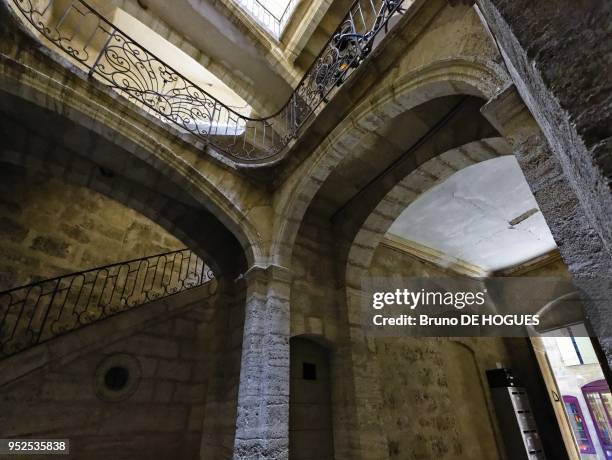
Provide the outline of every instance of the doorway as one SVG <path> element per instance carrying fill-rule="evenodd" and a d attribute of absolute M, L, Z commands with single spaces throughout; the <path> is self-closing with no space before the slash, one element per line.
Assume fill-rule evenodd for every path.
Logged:
<path fill-rule="evenodd" d="M 612 397 L 594 348 L 583 324 L 575 324 L 548 332 L 539 337 L 533 337 L 531 341 L 543 375 L 570 458 L 574 460 L 612 460 Z"/>
<path fill-rule="evenodd" d="M 329 350 L 315 341 L 302 337 L 295 337 L 290 340 L 290 409 L 289 432 L 289 460 L 334 460 L 333 449 L 330 362 Z"/>

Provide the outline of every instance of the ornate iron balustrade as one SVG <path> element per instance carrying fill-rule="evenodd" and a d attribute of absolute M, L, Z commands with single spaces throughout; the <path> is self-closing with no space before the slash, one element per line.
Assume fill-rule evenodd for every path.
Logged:
<path fill-rule="evenodd" d="M 203 260 L 190 250 L 185 249 L 100 267 L 34 283 L 0 293 L 0 359 L 84 326 L 160 298 L 203 285 L 213 279 L 213 273 Z"/>
<path fill-rule="evenodd" d="M 347 14 L 283 107 L 275 114 L 262 118 L 247 117 L 226 105 L 196 85 L 132 39 L 82 0 L 12 0 L 13 4 L 41 36 L 55 45 L 88 71 L 90 77 L 96 78 L 122 94 L 145 110 L 195 136 L 238 162 L 256 162 L 276 157 L 299 134 L 301 127 L 327 103 L 334 93 L 361 64 L 372 50 L 375 38 L 383 31 L 387 31 L 389 18 L 404 11 L 403 4 L 412 0 L 355 0 Z"/>

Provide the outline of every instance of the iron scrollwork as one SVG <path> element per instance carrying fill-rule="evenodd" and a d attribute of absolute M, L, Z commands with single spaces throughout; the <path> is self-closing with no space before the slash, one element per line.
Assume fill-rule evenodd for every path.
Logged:
<path fill-rule="evenodd" d="M 360 2 L 356 2 L 345 19 L 340 25 L 325 49 L 323 53 L 315 63 L 313 81 L 321 100 L 326 103 L 328 102 L 327 96 L 333 87 L 339 87 L 346 79 L 350 70 L 359 67 L 372 50 L 375 37 L 383 27 L 388 31 L 388 22 L 392 15 L 396 13 L 400 14 L 404 12 L 402 1 L 394 0 L 385 0 L 380 3 L 378 10 L 373 2 L 370 2 L 371 10 L 366 13 L 373 13 L 373 24 L 369 27 L 365 26 L 368 23 Z"/>
<path fill-rule="evenodd" d="M 206 284 L 214 278 L 214 274 L 201 258 L 188 249 L 184 249 L 139 259 L 110 265 L 42 281 L 0 293 L 0 357 L 8 356 L 71 331 L 146 303 Z"/>
<path fill-rule="evenodd" d="M 87 71 L 90 77 L 100 80 L 158 118 L 203 141 L 229 157 L 240 162 L 262 161 L 280 154 L 287 145 L 298 136 L 306 121 L 333 97 L 334 93 L 362 63 L 372 51 L 375 37 L 383 30 L 388 31 L 389 20 L 393 15 L 404 13 L 403 4 L 412 0 L 355 0 L 347 14 L 302 79 L 284 106 L 276 113 L 268 117 L 251 118 L 224 104 L 191 81 L 115 26 L 83 0 L 48 0 L 35 3 L 31 0 L 11 0 L 40 36 L 61 49 Z"/>

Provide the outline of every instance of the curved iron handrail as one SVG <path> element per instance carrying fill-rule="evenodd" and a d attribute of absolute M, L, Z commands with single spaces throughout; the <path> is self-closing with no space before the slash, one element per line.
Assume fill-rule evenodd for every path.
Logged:
<path fill-rule="evenodd" d="M 89 324 L 161 298 L 206 284 L 214 278 L 214 274 L 201 258 L 187 248 L 175 251 L 113 264 L 45 280 L 0 292 L 0 358 L 9 356 Z"/>
<path fill-rule="evenodd" d="M 261 118 L 254 118 L 243 115 L 211 95 L 132 39 L 83 0 L 47 0 L 44 7 L 36 8 L 31 0 L 12 0 L 13 4 L 38 32 L 86 69 L 89 74 L 122 94 L 145 110 L 191 134 L 238 162 L 255 162 L 269 159 L 279 154 L 296 138 L 307 120 L 329 102 L 334 93 L 371 52 L 375 37 L 383 30 L 387 31 L 388 21 L 395 13 L 402 13 L 404 0 L 355 0 L 344 19 L 324 47 L 283 107 L 273 115 Z M 56 11 L 56 3 L 62 3 L 64 7 Z"/>

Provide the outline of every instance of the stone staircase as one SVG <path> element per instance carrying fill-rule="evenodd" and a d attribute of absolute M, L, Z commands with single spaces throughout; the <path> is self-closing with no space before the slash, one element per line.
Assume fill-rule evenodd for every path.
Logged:
<path fill-rule="evenodd" d="M 0 359 L 10 356 L 110 317 L 149 303 L 208 284 L 215 277 L 206 263 L 188 248 L 175 251 L 108 265 L 37 282 L 0 292 Z"/>

